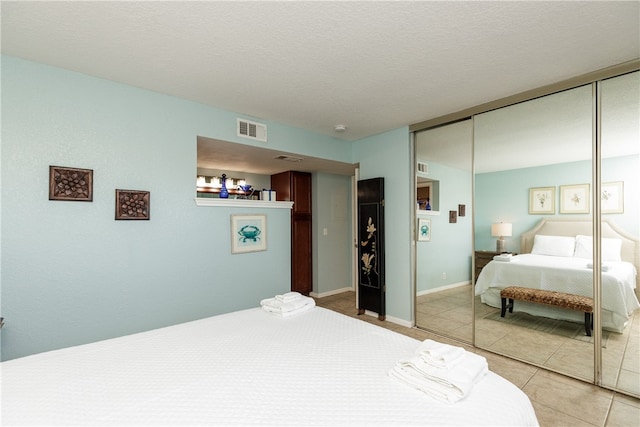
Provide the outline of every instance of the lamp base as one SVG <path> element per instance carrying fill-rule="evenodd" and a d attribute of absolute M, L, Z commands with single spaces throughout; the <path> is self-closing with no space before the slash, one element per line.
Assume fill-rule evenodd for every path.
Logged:
<path fill-rule="evenodd" d="M 502 238 L 496 240 L 496 252 L 501 253 L 505 253 L 506 251 L 506 241 Z"/>

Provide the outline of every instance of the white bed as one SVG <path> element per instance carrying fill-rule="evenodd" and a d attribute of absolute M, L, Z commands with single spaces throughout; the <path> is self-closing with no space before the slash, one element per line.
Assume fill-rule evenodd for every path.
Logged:
<path fill-rule="evenodd" d="M 591 263 L 589 248 L 584 237 L 591 234 L 591 224 L 590 220 L 544 219 L 533 229 L 521 236 L 521 250 L 523 254 L 513 256 L 509 262 L 492 261 L 484 267 L 476 282 L 475 295 L 481 295 L 481 302 L 494 307 L 501 307 L 500 290 L 505 287 L 514 285 L 530 288 L 550 290 L 593 297 L 593 271 L 590 267 Z M 602 236 L 607 239 L 607 248 L 603 243 L 602 300 L 601 320 L 603 328 L 615 332 L 622 332 L 628 321 L 632 312 L 640 307 L 637 296 L 639 241 L 618 230 L 612 223 L 604 222 L 602 226 Z M 584 322 L 584 314 L 580 312 L 537 304 L 518 301 L 513 311 L 521 311 L 529 314 L 551 318 L 573 321 L 580 323 Z M 554 245 L 549 244 L 548 253 L 536 254 L 534 243 L 536 236 L 542 236 L 550 242 L 554 239 L 582 237 L 577 239 L 571 256 L 563 252 L 561 240 L 557 240 Z M 617 243 L 616 254 L 611 254 L 613 247 L 609 247 L 608 243 Z"/>
<path fill-rule="evenodd" d="M 355 425 L 367 426 L 452 425 L 537 425 L 535 413 L 527 396 L 510 382 L 491 372 L 480 381 L 466 398 L 454 404 L 442 403 L 390 377 L 388 373 L 396 361 L 414 352 L 420 341 L 316 306 L 307 312 L 288 318 L 277 317 L 258 308 L 245 310 L 142 333 L 2 362 L 2 425 L 311 425 L 322 426 Z"/>

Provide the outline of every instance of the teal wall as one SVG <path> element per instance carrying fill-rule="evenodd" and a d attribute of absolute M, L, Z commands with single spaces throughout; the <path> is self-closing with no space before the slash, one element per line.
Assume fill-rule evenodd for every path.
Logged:
<path fill-rule="evenodd" d="M 473 221 L 472 198 L 472 177 L 470 172 L 428 161 L 429 165 L 429 178 L 440 181 L 440 189 L 439 202 L 440 210 L 439 215 L 428 215 L 420 213 L 418 217 L 431 219 L 431 240 L 427 242 L 416 242 L 416 288 L 418 296 L 426 291 L 446 286 L 463 283 L 469 283 L 471 279 L 471 256 L 473 252 L 472 237 Z M 457 223 L 449 223 L 449 210 L 457 211 L 459 204 L 465 204 L 465 217 L 457 217 Z M 442 278 L 444 272 L 447 278 Z"/>
<path fill-rule="evenodd" d="M 258 300 L 290 289 L 289 210 L 265 209 L 269 234 L 268 251 L 237 255 L 229 253 L 230 215 L 236 213 L 258 213 L 255 208 L 197 207 L 194 203 L 197 135 L 249 145 L 264 146 L 235 136 L 236 117 L 256 118 L 8 56 L 2 56 L 2 106 L 1 189 L 0 304 L 6 324 L 2 334 L 2 360 L 142 331 L 258 305 Z M 388 185 L 387 226 L 387 314 L 409 323 L 413 315 L 410 263 L 410 212 L 409 131 L 406 127 L 352 143 L 263 120 L 269 129 L 269 148 L 333 160 L 361 164 L 362 178 L 384 176 Z M 351 286 L 351 178 L 314 173 L 314 293 L 325 294 Z M 94 169 L 94 202 L 48 201 L 48 169 L 50 165 Z M 114 221 L 114 193 L 116 188 L 151 191 L 150 221 Z M 346 213 L 336 213 L 337 206 L 346 206 Z"/>
<path fill-rule="evenodd" d="M 387 316 L 408 321 L 413 319 L 413 307 L 414 301 L 411 265 L 411 240 L 413 211 L 416 204 L 412 184 L 415 179 L 409 166 L 411 162 L 410 138 L 408 127 L 394 130 L 356 141 L 353 146 L 354 157 L 360 164 L 360 179 L 384 177 L 385 204 L 384 208 L 385 218 L 386 311 Z"/>
<path fill-rule="evenodd" d="M 235 135 L 236 113 L 3 55 L 2 59 L 1 244 L 1 312 L 7 321 L 2 333 L 2 360 L 141 331 L 258 305 L 258 300 L 290 289 L 289 211 L 285 209 L 225 208 L 199 207 L 195 206 L 196 140 L 197 135 L 258 146 Z M 269 148 L 341 161 L 353 161 L 350 143 L 263 120 L 269 127 Z M 48 165 L 94 169 L 94 202 L 48 201 Z M 234 255 L 230 253 L 230 214 L 241 213 L 266 213 L 269 236 L 268 251 Z M 116 188 L 151 191 L 150 221 L 114 221 L 114 192 Z"/>
<path fill-rule="evenodd" d="M 490 235 L 491 224 L 495 222 L 511 222 L 513 226 L 513 236 L 507 239 L 507 250 L 514 252 L 520 251 L 520 235 L 530 229 L 543 218 L 550 215 L 532 215 L 528 214 L 529 187 L 556 187 L 556 214 L 560 216 L 559 196 L 560 190 L 558 186 L 591 183 L 591 161 L 568 163 L 490 173 L 477 174 L 475 178 L 476 191 L 475 206 L 476 213 L 475 236 L 475 248 L 479 250 L 495 250 L 495 238 Z M 640 236 L 640 203 L 638 199 L 640 192 L 640 155 L 602 159 L 602 182 L 624 181 L 624 214 L 603 214 L 603 218 L 609 219 L 628 233 L 636 237 Z M 576 216 L 590 217 L 585 214 Z"/>

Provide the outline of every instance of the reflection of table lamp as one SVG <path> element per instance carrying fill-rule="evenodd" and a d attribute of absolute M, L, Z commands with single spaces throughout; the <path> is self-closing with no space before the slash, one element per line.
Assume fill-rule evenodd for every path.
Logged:
<path fill-rule="evenodd" d="M 506 252 L 506 243 L 504 239 L 505 236 L 508 237 L 512 236 L 512 223 L 498 223 L 491 225 L 491 235 L 494 237 L 498 237 L 496 244 L 496 250 L 498 253 L 502 253 Z"/>

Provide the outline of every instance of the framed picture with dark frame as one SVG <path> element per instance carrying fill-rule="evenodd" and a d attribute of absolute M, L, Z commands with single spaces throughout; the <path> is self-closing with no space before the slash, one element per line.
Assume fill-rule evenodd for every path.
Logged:
<path fill-rule="evenodd" d="M 49 200 L 74 201 L 86 201 L 91 202 L 93 198 L 93 170 L 87 169 L 53 166 L 49 166 Z"/>
<path fill-rule="evenodd" d="M 457 221 L 457 211 L 453 210 L 450 210 L 449 213 L 449 223 L 456 223 Z"/>
<path fill-rule="evenodd" d="M 115 220 L 150 220 L 150 191 L 127 190 L 117 189 L 115 191 Z"/>

